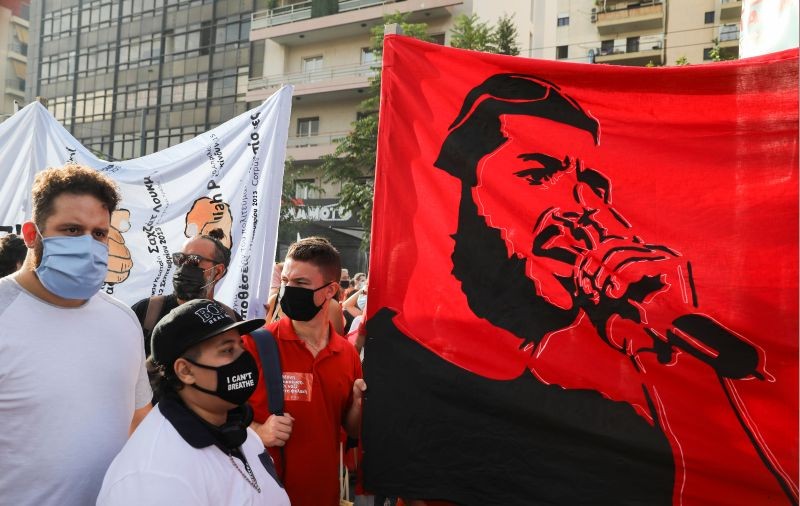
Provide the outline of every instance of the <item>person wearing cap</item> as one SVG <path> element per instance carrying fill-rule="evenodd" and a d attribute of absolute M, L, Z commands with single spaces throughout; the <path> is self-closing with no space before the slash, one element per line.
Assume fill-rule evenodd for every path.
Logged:
<path fill-rule="evenodd" d="M 274 465 L 258 435 L 248 427 L 253 417 L 251 408 L 246 402 L 258 384 L 258 369 L 253 356 L 243 348 L 241 334 L 250 332 L 264 325 L 264 319 L 235 322 L 218 302 L 206 299 L 195 299 L 178 306 L 160 321 L 153 331 L 151 346 L 153 360 L 159 372 L 157 384 L 161 400 L 143 421 L 108 469 L 97 502 L 97 506 L 170 505 L 289 505 L 289 498 L 277 480 Z"/>

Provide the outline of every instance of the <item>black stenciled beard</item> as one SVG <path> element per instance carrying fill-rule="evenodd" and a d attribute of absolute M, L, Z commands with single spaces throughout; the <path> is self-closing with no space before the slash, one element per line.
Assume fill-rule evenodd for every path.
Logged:
<path fill-rule="evenodd" d="M 577 316 L 580 309 L 576 306 L 566 311 L 551 304 L 537 293 L 534 281 L 526 276 L 526 260 L 508 255 L 507 248 L 500 231 L 487 225 L 484 217 L 479 215 L 477 207 L 472 198 L 471 186 L 462 183 L 462 189 L 457 232 L 452 236 L 455 241 L 454 251 L 452 255 L 454 276 L 460 281 L 470 307 L 476 316 L 484 318 L 494 325 L 505 329 L 524 340 L 521 347 L 531 343 L 538 344 L 547 333 L 569 326 Z M 572 290 L 574 286 L 571 278 L 562 280 L 566 290 Z"/>

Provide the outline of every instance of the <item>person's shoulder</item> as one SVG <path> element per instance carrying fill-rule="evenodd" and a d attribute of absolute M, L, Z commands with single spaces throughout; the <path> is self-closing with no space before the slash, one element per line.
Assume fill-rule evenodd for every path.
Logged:
<path fill-rule="evenodd" d="M 97 303 L 103 312 L 107 312 L 111 316 L 115 316 L 122 319 L 128 320 L 139 329 L 140 325 L 138 318 L 132 309 L 116 298 L 106 293 L 101 291 L 92 298 L 97 301 Z"/>
<path fill-rule="evenodd" d="M 144 310 L 149 304 L 151 297 L 145 297 L 136 302 L 132 305 L 130 306 L 132 310 L 137 314 L 140 310 Z"/>
<path fill-rule="evenodd" d="M 11 275 L 0 278 L 0 300 L 3 304 L 0 308 L 0 310 L 8 305 L 4 302 L 9 302 L 21 294 L 23 290 L 19 283 L 15 281 Z"/>

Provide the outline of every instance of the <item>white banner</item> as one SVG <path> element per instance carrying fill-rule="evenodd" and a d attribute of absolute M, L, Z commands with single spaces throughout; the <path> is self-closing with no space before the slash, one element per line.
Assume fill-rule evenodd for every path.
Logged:
<path fill-rule="evenodd" d="M 761 55 L 792 48 L 798 46 L 798 21 L 800 0 L 744 0 L 742 6 L 741 28 L 739 58 Z"/>
<path fill-rule="evenodd" d="M 109 245 L 109 271 L 103 290 L 130 305 L 144 297 L 171 293 L 173 268 L 171 254 L 180 250 L 187 238 L 221 227 L 226 234 L 224 241 L 232 249 L 230 269 L 217 288 L 215 297 L 247 318 L 263 316 L 276 244 L 283 170 L 290 115 L 292 87 L 286 85 L 261 105 L 193 139 L 145 157 L 117 162 L 108 162 L 97 158 L 64 129 L 40 103 L 30 104 L 0 125 L 0 230 L 10 231 L 30 217 L 30 190 L 36 173 L 46 168 L 75 163 L 88 166 L 106 173 L 118 182 L 123 198 L 118 210 L 113 214 Z"/>

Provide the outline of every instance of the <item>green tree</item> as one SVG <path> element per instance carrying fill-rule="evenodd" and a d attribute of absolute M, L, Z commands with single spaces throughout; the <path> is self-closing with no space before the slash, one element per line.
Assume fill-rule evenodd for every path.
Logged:
<path fill-rule="evenodd" d="M 359 106 L 360 117 L 353 125 L 351 132 L 339 142 L 334 154 L 322 156 L 321 170 L 325 181 L 341 184 L 340 197 L 340 205 L 355 214 L 365 231 L 362 247 L 368 247 L 374 194 L 371 182 L 374 175 L 376 159 L 378 116 L 380 89 L 380 67 L 375 67 L 376 74 L 371 80 L 368 96 Z M 427 23 L 408 23 L 406 14 L 397 13 L 384 17 L 384 23 L 372 28 L 372 50 L 378 62 L 382 56 L 383 46 L 384 25 L 394 23 L 399 24 L 404 35 L 427 41 Z"/>
<path fill-rule="evenodd" d="M 497 53 L 502 54 L 515 56 L 519 55 L 520 51 L 516 43 L 517 35 L 517 28 L 513 21 L 513 13 L 510 17 L 506 14 L 499 19 L 494 32 L 494 43 Z"/>
<path fill-rule="evenodd" d="M 473 50 L 496 53 L 494 30 L 487 23 L 480 20 L 476 13 L 469 16 L 462 14 L 457 17 L 451 30 L 451 46 L 457 48 Z"/>
<path fill-rule="evenodd" d="M 684 66 L 689 64 L 688 60 L 686 56 L 683 55 L 676 59 L 675 64 L 675 65 L 680 66 Z"/>

